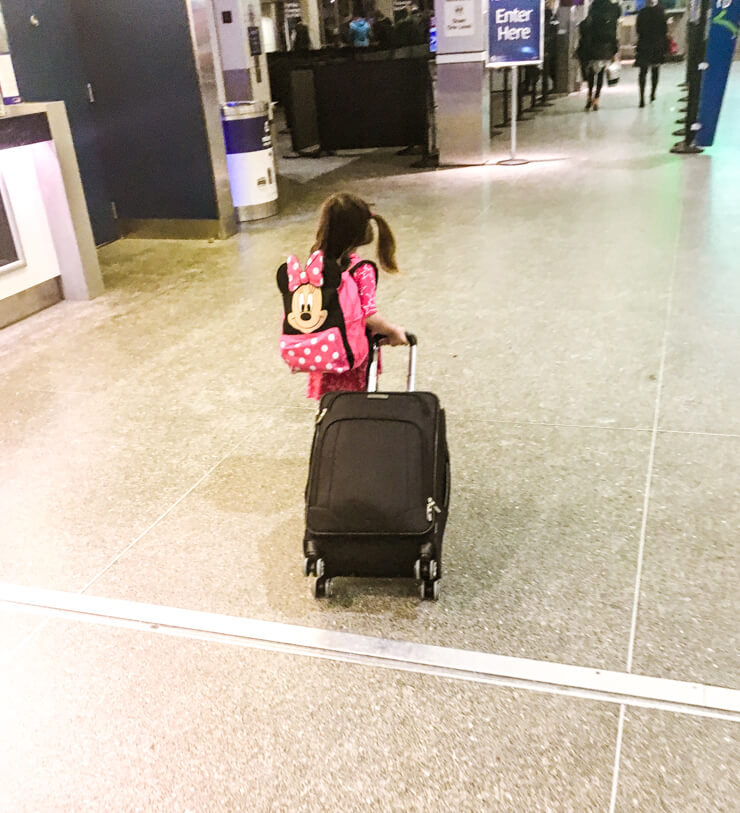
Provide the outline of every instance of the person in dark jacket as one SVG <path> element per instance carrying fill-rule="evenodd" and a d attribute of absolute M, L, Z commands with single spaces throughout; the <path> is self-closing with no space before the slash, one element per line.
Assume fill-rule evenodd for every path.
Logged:
<path fill-rule="evenodd" d="M 620 13 L 618 6 L 609 0 L 594 0 L 585 19 L 579 26 L 580 38 L 577 55 L 585 71 L 588 87 L 588 96 L 585 110 L 598 110 L 600 95 L 603 84 L 606 67 L 612 62 L 618 50 L 617 25 Z"/>
<path fill-rule="evenodd" d="M 296 23 L 293 44 L 293 49 L 295 52 L 306 53 L 310 50 L 310 40 L 308 27 L 303 22 L 300 17 Z"/>
<path fill-rule="evenodd" d="M 393 23 L 382 11 L 378 10 L 375 15 L 375 18 L 372 27 L 372 33 L 374 39 L 381 50 L 387 50 L 393 48 L 394 42 L 393 43 L 394 36 Z"/>
<path fill-rule="evenodd" d="M 640 107 L 645 107 L 645 92 L 647 73 L 651 68 L 651 91 L 650 102 L 655 101 L 659 75 L 659 66 L 664 62 L 668 45 L 668 31 L 665 11 L 658 0 L 651 0 L 649 5 L 644 6 L 637 15 L 636 28 L 638 37 L 635 64 L 639 69 Z"/>
<path fill-rule="evenodd" d="M 407 9 L 401 9 L 397 14 L 397 21 L 395 25 L 394 32 L 395 43 L 397 47 L 406 47 L 421 44 L 421 33 L 415 20 L 409 13 Z"/>
<path fill-rule="evenodd" d="M 554 90 L 556 83 L 556 57 L 557 39 L 559 28 L 559 21 L 555 13 L 555 0 L 547 0 L 544 13 L 544 61 L 543 66 L 544 76 L 543 81 L 547 82 L 549 76 L 552 88 Z"/>

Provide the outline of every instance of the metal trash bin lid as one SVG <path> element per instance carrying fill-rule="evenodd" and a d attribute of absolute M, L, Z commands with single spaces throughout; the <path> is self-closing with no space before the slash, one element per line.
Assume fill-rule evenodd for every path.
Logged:
<path fill-rule="evenodd" d="M 222 115 L 225 120 L 264 117 L 268 116 L 269 107 L 267 102 L 259 101 L 233 101 L 222 105 Z"/>

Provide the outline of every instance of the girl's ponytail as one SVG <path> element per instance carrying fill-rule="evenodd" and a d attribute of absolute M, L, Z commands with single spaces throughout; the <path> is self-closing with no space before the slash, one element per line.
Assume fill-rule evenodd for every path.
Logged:
<path fill-rule="evenodd" d="M 395 273 L 399 270 L 397 266 L 395 257 L 396 243 L 394 236 L 386 220 L 382 217 L 371 213 L 371 217 L 375 222 L 378 228 L 378 246 L 377 244 L 378 257 L 380 264 L 385 271 L 389 273 Z"/>
<path fill-rule="evenodd" d="M 373 213 L 365 201 L 349 193 L 337 193 L 326 199 L 322 205 L 316 237 L 312 251 L 321 250 L 327 257 L 340 263 L 348 260 L 351 253 L 361 246 L 371 243 L 373 239 L 373 230 L 370 223 L 371 218 L 377 224 L 378 232 L 377 254 L 381 267 L 388 273 L 398 272 L 395 256 L 396 244 L 392 231 L 384 218 Z"/>

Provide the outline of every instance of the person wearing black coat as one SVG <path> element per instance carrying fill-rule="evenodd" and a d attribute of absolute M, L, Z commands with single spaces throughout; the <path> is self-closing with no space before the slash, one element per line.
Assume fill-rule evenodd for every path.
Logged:
<path fill-rule="evenodd" d="M 639 69 L 640 107 L 645 107 L 645 91 L 648 68 L 651 68 L 651 102 L 655 101 L 659 75 L 659 66 L 664 62 L 668 46 L 668 31 L 665 11 L 657 0 L 651 0 L 651 4 L 643 7 L 637 15 L 636 27 L 638 39 L 635 64 Z"/>
<path fill-rule="evenodd" d="M 584 21 L 579 25 L 580 39 L 576 53 L 585 71 L 585 77 L 588 83 L 588 97 L 585 110 L 598 110 L 600 94 L 603 84 L 606 67 L 614 58 L 618 50 L 617 25 L 620 13 L 619 7 L 609 0 L 594 0 Z"/>
<path fill-rule="evenodd" d="M 392 21 L 380 10 L 376 10 L 375 17 L 372 27 L 372 33 L 374 39 L 381 50 L 387 50 L 394 47 L 394 31 Z"/>
<path fill-rule="evenodd" d="M 300 17 L 295 25 L 295 29 L 293 45 L 293 51 L 305 54 L 310 50 L 310 41 L 309 30 Z"/>

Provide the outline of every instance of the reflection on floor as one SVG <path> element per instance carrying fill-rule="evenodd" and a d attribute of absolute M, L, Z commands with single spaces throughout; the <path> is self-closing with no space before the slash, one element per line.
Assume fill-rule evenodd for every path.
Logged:
<path fill-rule="evenodd" d="M 733 72 L 715 148 L 698 157 L 670 155 L 683 66 L 666 66 L 656 103 L 638 110 L 635 71 L 625 67 L 620 85 L 605 91 L 599 113 L 583 113 L 584 94 L 564 98 L 519 129 L 519 153 L 533 161 L 525 166 L 412 171 L 408 159 L 384 149 L 283 178 L 280 216 L 247 226 L 225 243 L 124 240 L 101 250 L 108 292 L 93 303 L 65 303 L 0 333 L 0 582 L 229 615 L 740 689 L 738 650 L 740 499 L 740 281 L 738 270 L 740 73 Z M 717 719 L 296 656 L 36 613 L 0 601 L 0 810 L 575 810 L 734 810 L 740 797 L 738 720 Z M 438 393 L 448 411 L 454 485 L 440 603 L 419 603 L 413 582 L 337 581 L 333 599 L 316 603 L 301 572 L 302 497 L 312 425 L 312 406 L 303 396 L 305 382 L 285 371 L 276 350 L 280 306 L 273 271 L 288 253 L 309 251 L 321 199 L 345 187 L 366 197 L 396 230 L 403 274 L 380 279 L 380 309 L 420 335 L 418 386 Z M 388 351 L 383 386 L 397 389 L 404 381 L 404 353 Z M 504 135 L 494 141 L 495 159 L 506 154 Z"/>

